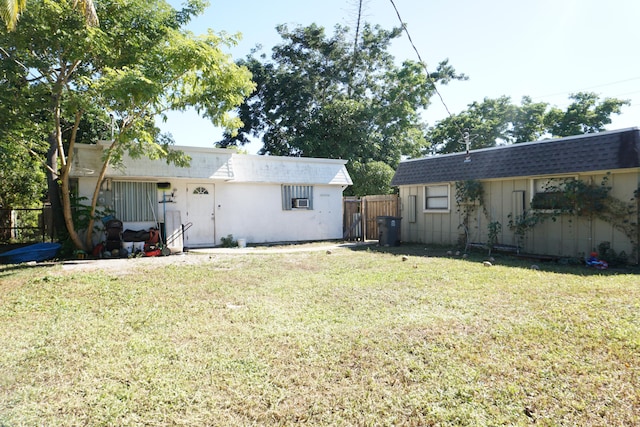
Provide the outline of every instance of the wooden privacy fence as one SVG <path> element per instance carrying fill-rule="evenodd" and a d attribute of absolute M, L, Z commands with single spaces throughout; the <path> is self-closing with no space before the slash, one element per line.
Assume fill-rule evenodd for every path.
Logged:
<path fill-rule="evenodd" d="M 352 197 L 345 197 L 343 202 L 344 206 L 343 233 L 344 240 L 379 240 L 377 220 L 377 216 L 390 216 L 399 217 L 400 211 L 399 197 L 396 195 L 373 195 L 360 198 Z"/>

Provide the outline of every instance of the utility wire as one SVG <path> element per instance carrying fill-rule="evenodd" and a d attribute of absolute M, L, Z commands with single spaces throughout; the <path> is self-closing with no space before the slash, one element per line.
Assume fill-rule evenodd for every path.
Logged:
<path fill-rule="evenodd" d="M 358 55 L 358 42 L 360 31 L 363 7 L 363 0 L 359 0 L 358 4 L 357 21 L 353 49 L 353 69 L 355 69 L 355 64 L 357 63 Z M 348 89 L 348 94 L 349 98 L 351 98 L 354 74 L 350 72 L 349 79 L 350 79 Z"/>
<path fill-rule="evenodd" d="M 357 22 L 354 41 L 354 63 L 356 58 L 357 60 L 358 41 L 362 16 L 363 0 L 359 0 L 358 7 L 358 13 Z"/>
<path fill-rule="evenodd" d="M 467 143 L 467 156 L 468 154 L 468 143 L 469 133 L 464 131 L 458 126 L 443 97 L 436 87 L 435 81 L 431 76 L 426 65 L 414 43 L 407 27 L 402 19 L 394 0 L 390 0 L 393 7 L 404 32 L 405 32 L 411 45 L 424 69 L 429 80 L 432 84 L 434 91 L 438 96 L 447 113 L 452 120 L 454 125 Z M 583 89 L 582 91 L 590 89 L 618 84 L 640 79 L 640 76 L 614 82 L 593 86 L 587 89 Z M 565 94 L 570 92 L 568 92 L 532 97 L 532 99 L 537 99 L 550 97 Z M 632 106 L 639 105 L 637 104 L 632 104 Z M 636 93 L 635 91 L 630 93 Z"/>
<path fill-rule="evenodd" d="M 423 60 L 417 48 L 414 43 L 410 34 L 407 27 L 402 19 L 398 9 L 395 4 L 394 0 L 390 0 L 391 3 L 395 11 L 402 28 L 406 34 L 410 43 L 427 75 L 427 76 L 433 87 L 435 93 L 437 94 L 449 117 L 453 119 L 453 123 L 456 127 L 460 133 L 463 138 L 468 138 L 468 133 L 463 132 L 463 131 L 458 125 L 455 121 L 453 115 L 450 111 L 443 97 L 436 87 L 436 83 L 429 72 L 426 64 Z"/>
<path fill-rule="evenodd" d="M 597 85 L 577 90 L 554 93 L 550 94 L 531 97 L 532 101 L 534 99 L 548 98 L 572 93 L 588 91 L 589 90 L 604 87 L 611 86 L 636 80 L 640 79 L 640 77 L 635 77 L 631 78 Z M 630 93 L 636 93 L 635 91 Z"/>

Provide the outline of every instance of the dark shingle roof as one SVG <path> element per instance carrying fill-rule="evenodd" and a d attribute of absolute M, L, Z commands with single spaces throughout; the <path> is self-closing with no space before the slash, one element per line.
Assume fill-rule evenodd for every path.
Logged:
<path fill-rule="evenodd" d="M 616 131 L 612 131 L 491 148 L 471 151 L 471 161 L 465 163 L 465 153 L 451 154 L 404 161 L 400 163 L 391 183 L 394 186 L 481 179 L 502 178 L 559 174 L 595 171 L 606 171 L 640 167 L 640 129 L 632 128 Z"/>

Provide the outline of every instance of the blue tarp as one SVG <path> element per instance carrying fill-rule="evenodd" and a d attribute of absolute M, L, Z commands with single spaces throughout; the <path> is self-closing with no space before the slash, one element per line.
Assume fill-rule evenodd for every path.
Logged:
<path fill-rule="evenodd" d="M 58 243 L 38 243 L 16 249 L 0 254 L 0 262 L 4 263 L 13 264 L 34 261 L 43 261 L 54 258 L 62 245 Z"/>

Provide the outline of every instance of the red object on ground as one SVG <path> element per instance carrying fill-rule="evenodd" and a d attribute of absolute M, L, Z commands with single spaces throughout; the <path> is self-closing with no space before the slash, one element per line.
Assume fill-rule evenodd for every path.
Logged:
<path fill-rule="evenodd" d="M 95 257 L 99 257 L 103 251 L 104 250 L 104 246 L 101 242 L 94 247 L 92 254 Z"/>

